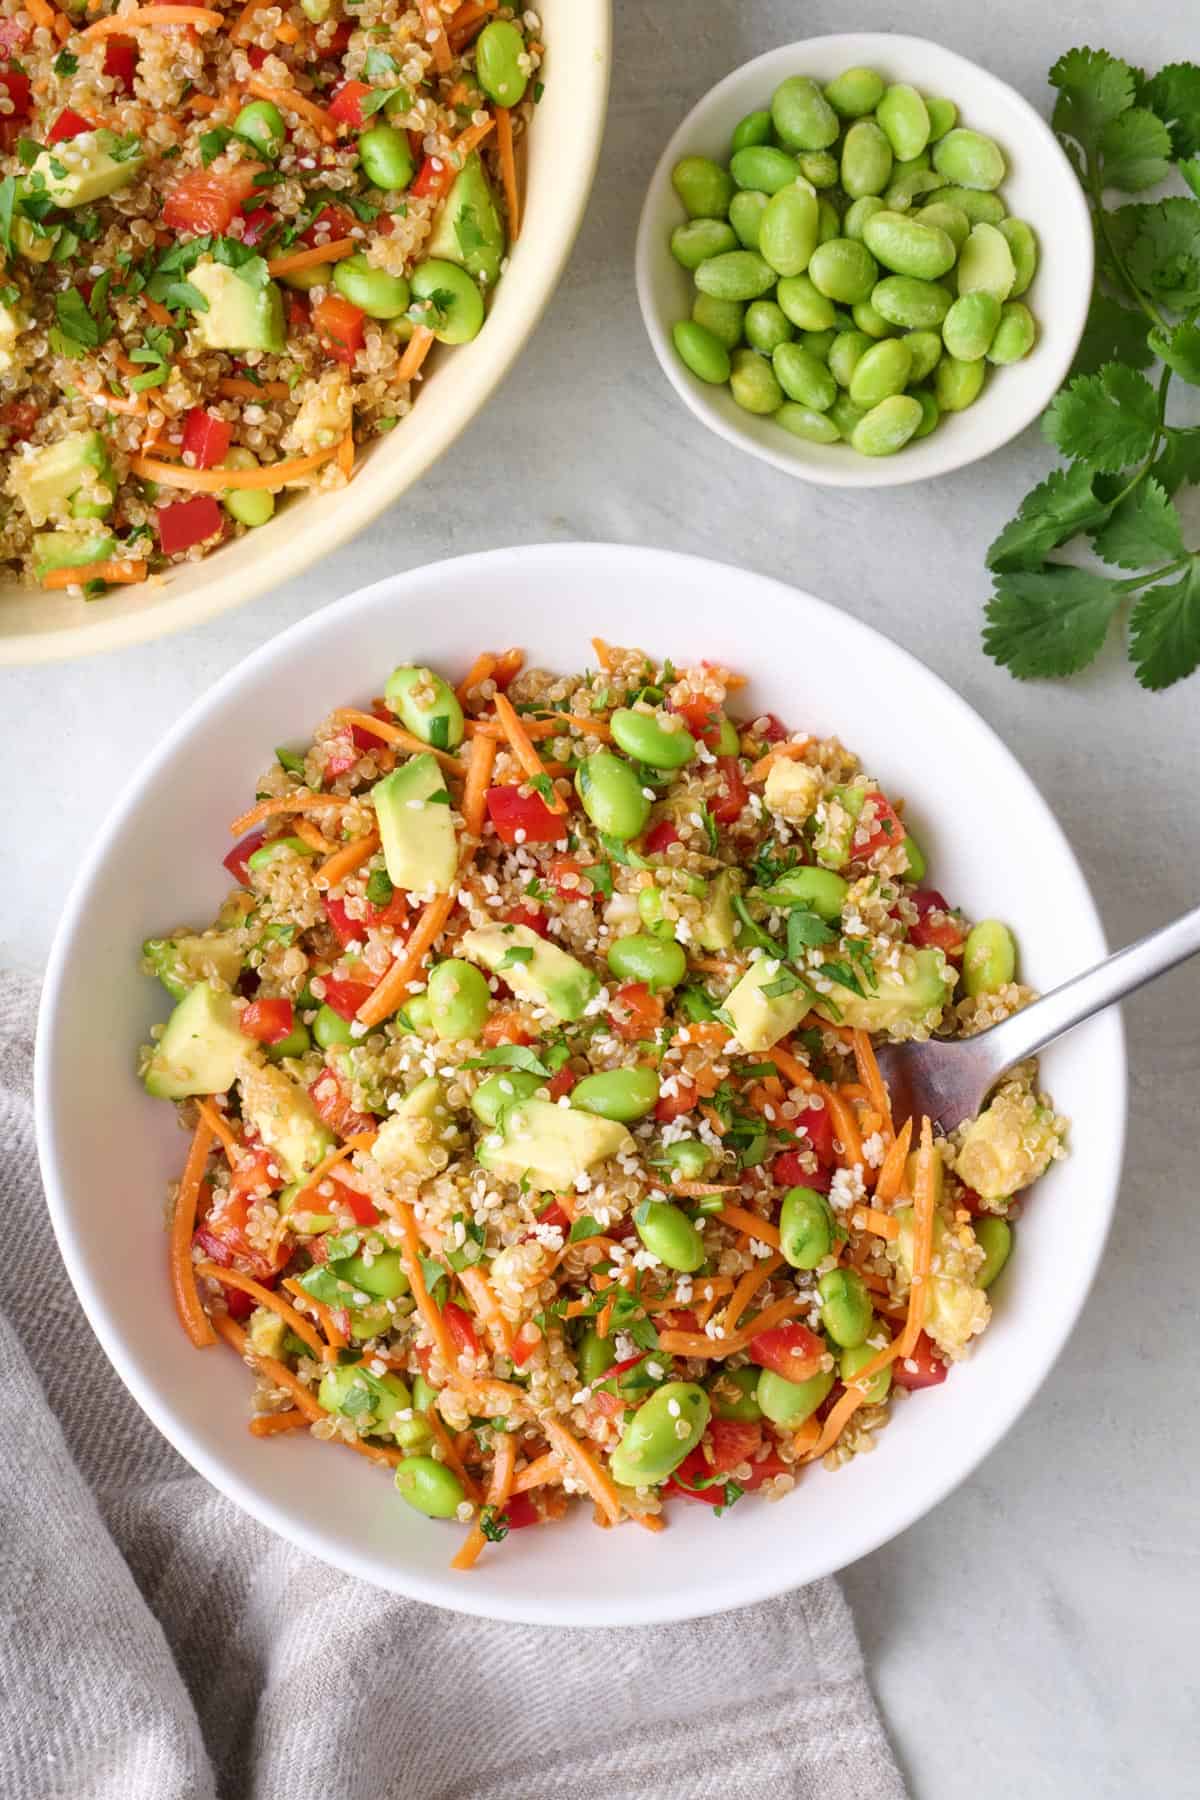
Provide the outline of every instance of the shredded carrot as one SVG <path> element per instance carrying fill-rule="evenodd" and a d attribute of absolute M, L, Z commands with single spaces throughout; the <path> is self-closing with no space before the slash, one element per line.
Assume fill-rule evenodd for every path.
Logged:
<path fill-rule="evenodd" d="M 254 382 L 246 377 L 219 377 L 215 384 L 216 392 L 223 397 L 257 400 L 265 398 L 274 399 L 288 399 L 290 391 L 286 383 L 281 381 Z"/>
<path fill-rule="evenodd" d="M 302 817 L 292 823 L 291 832 L 320 855 L 330 855 L 336 846 L 314 824 Z"/>
<path fill-rule="evenodd" d="M 219 102 L 211 96 L 197 92 L 186 99 L 183 103 L 183 110 L 202 116 L 207 116 L 217 110 Z M 168 320 L 170 315 L 164 306 L 161 310 Z M 158 303 L 148 301 L 147 305 L 158 305 Z"/>
<path fill-rule="evenodd" d="M 197 1098 L 196 1104 L 199 1115 L 215 1139 L 220 1141 L 231 1167 L 237 1169 L 243 1160 L 243 1150 L 235 1135 L 211 1101 L 206 1098 Z"/>
<path fill-rule="evenodd" d="M 868 1231 L 888 1241 L 893 1241 L 899 1237 L 899 1224 L 892 1215 L 873 1208 L 860 1209 L 853 1216 L 853 1222 L 856 1228 Z"/>
<path fill-rule="evenodd" d="M 451 48 L 456 54 L 465 49 L 482 28 L 491 13 L 495 10 L 498 0 L 464 0 L 447 24 L 447 35 Z"/>
<path fill-rule="evenodd" d="M 378 1134 L 374 1129 L 351 1135 L 319 1162 L 305 1178 L 302 1185 L 297 1189 L 293 1198 L 293 1211 L 304 1211 L 302 1202 L 317 1189 L 326 1176 L 339 1164 L 358 1150 L 368 1150 L 373 1145 Z"/>
<path fill-rule="evenodd" d="M 270 0 L 247 0 L 231 29 L 230 36 L 234 43 L 244 41 L 250 33 L 254 15 Z"/>
<path fill-rule="evenodd" d="M 703 1332 L 672 1330 L 660 1332 L 660 1347 L 669 1354 L 708 1360 L 720 1360 L 746 1347 L 752 1337 L 788 1320 L 800 1309 L 803 1303 L 797 1295 L 793 1294 L 771 1304 L 734 1331 L 727 1331 L 723 1338 L 710 1338 Z"/>
<path fill-rule="evenodd" d="M 459 1272 L 459 1282 L 472 1301 L 479 1316 L 487 1326 L 497 1352 L 511 1358 L 514 1346 L 511 1325 L 500 1308 L 496 1295 L 486 1274 L 478 1267 L 468 1267 Z"/>
<path fill-rule="evenodd" d="M 888 1151 L 879 1170 L 875 1188 L 875 1199 L 878 1206 L 891 1205 L 899 1195 L 903 1186 L 914 1122 L 910 1117 L 901 1129 Z"/>
<path fill-rule="evenodd" d="M 283 20 L 275 29 L 275 36 L 278 41 L 290 45 L 297 43 L 301 35 L 299 28 L 289 20 Z"/>
<path fill-rule="evenodd" d="M 400 1255 L 416 1306 L 433 1339 L 446 1368 L 451 1371 L 456 1367 L 457 1355 L 441 1312 L 432 1301 L 425 1283 L 421 1267 L 421 1247 L 414 1216 L 410 1204 L 398 1201 L 394 1212 L 401 1226 L 404 1242 Z"/>
<path fill-rule="evenodd" d="M 214 1136 L 208 1124 L 202 1117 L 195 1130 L 181 1179 L 171 1222 L 169 1249 L 172 1290 L 179 1319 L 192 1344 L 199 1349 L 216 1343 L 213 1327 L 199 1297 L 191 1251 L 199 1194 Z"/>
<path fill-rule="evenodd" d="M 831 1119 L 836 1142 L 841 1144 L 843 1163 L 848 1169 L 857 1166 L 866 1167 L 861 1138 L 852 1105 L 837 1089 L 827 1088 L 824 1092 L 825 1105 Z"/>
<path fill-rule="evenodd" d="M 813 1447 L 820 1437 L 821 1423 L 814 1414 L 806 1419 L 793 1436 L 793 1448 L 797 1455 L 802 1455 Z"/>
<path fill-rule="evenodd" d="M 612 672 L 615 665 L 612 649 L 605 640 L 594 636 L 591 640 L 601 669 L 606 672 Z"/>
<path fill-rule="evenodd" d="M 478 838 L 482 831 L 486 812 L 486 795 L 493 771 L 496 754 L 496 745 L 485 740 L 481 745 L 473 746 L 463 798 L 463 813 L 467 832 L 473 837 Z"/>
<path fill-rule="evenodd" d="M 514 753 L 525 772 L 533 781 L 548 780 L 544 766 L 517 713 L 504 694 L 498 692 L 495 698 L 496 713 Z M 558 794 L 552 790 L 550 797 L 542 796 L 548 809 L 563 815 L 567 809 L 566 804 Z"/>
<path fill-rule="evenodd" d="M 370 858 L 379 847 L 380 839 L 377 832 L 372 831 L 335 850 L 315 871 L 315 878 L 318 884 L 330 889 L 338 885 Z"/>
<path fill-rule="evenodd" d="M 234 1269 L 210 1262 L 196 1264 L 196 1274 L 251 1295 L 259 1305 L 268 1308 L 284 1319 L 290 1329 L 307 1344 L 317 1358 L 321 1357 L 326 1345 L 309 1321 L 276 1292 L 265 1287 L 255 1279 Z"/>
<path fill-rule="evenodd" d="M 931 1120 L 926 1116 L 921 1120 L 920 1138 L 913 1184 L 913 1261 L 907 1321 L 897 1343 L 897 1354 L 901 1359 L 910 1356 L 925 1322 L 928 1304 L 936 1204 L 935 1157 Z"/>
<path fill-rule="evenodd" d="M 387 743 L 415 754 L 433 754 L 441 766 L 449 772 L 461 777 L 464 771 L 461 759 L 448 752 L 435 749 L 413 734 L 390 722 L 379 719 L 372 714 L 352 708 L 338 708 L 333 714 L 336 719 L 371 733 Z"/>
<path fill-rule="evenodd" d="M 519 236 L 520 228 L 520 206 L 513 138 L 511 111 L 503 107 L 495 107 L 497 134 L 496 141 L 506 210 L 508 215 L 510 243 L 515 243 Z"/>
<path fill-rule="evenodd" d="M 159 326 L 170 326 L 173 322 L 169 309 L 145 295 L 141 295 L 141 299 L 152 321 Z"/>
<path fill-rule="evenodd" d="M 338 1351 L 347 1347 L 347 1338 L 334 1321 L 330 1308 L 307 1293 L 297 1279 L 287 1279 L 281 1285 L 298 1298 L 302 1298 L 313 1310 L 327 1341 L 321 1347 L 320 1355 L 325 1362 L 336 1362 Z"/>
<path fill-rule="evenodd" d="M 495 667 L 494 674 L 498 687 L 506 688 L 521 670 L 524 663 L 524 651 L 515 647 L 511 647 L 499 655 Z"/>
<path fill-rule="evenodd" d="M 416 976 L 425 955 L 443 929 L 455 904 L 455 895 L 439 895 L 428 902 L 401 953 L 393 962 L 387 973 L 358 1010 L 357 1019 L 368 1025 L 377 1024 L 397 1010 L 407 996 L 409 983 Z"/>
<path fill-rule="evenodd" d="M 726 1203 L 716 1216 L 733 1229 L 742 1231 L 777 1250 L 780 1246 L 780 1236 L 778 1228 L 742 1207 Z"/>
<path fill-rule="evenodd" d="M 889 1096 L 868 1033 L 860 1029 L 855 1029 L 853 1035 L 854 1054 L 857 1070 L 872 1105 L 883 1117 L 885 1134 L 890 1142 L 894 1135 L 894 1130 Z"/>
<path fill-rule="evenodd" d="M 123 14 L 115 13 L 98 20 L 85 28 L 80 35 L 86 39 L 95 39 L 160 26 L 189 26 L 202 33 L 220 28 L 224 22 L 222 14 L 207 8 L 193 5 L 171 4 L 145 6 Z"/>
<path fill-rule="evenodd" d="M 803 757 L 808 746 L 808 738 L 801 741 L 787 741 L 772 745 L 769 751 L 753 764 L 744 778 L 749 781 L 765 781 L 775 763 L 781 760 L 796 760 Z"/>
<path fill-rule="evenodd" d="M 490 677 L 496 666 L 496 658 L 491 652 L 483 652 L 476 658 L 467 674 L 454 690 L 461 705 L 465 705 L 471 690 Z"/>
<path fill-rule="evenodd" d="M 338 467 L 347 482 L 351 479 L 353 473 L 355 461 L 355 450 L 353 432 L 349 430 L 339 444 L 335 459 Z"/>
<path fill-rule="evenodd" d="M 316 794 L 294 790 L 287 794 L 269 797 L 261 801 L 230 823 L 231 835 L 239 836 L 261 822 L 280 813 L 305 811 L 324 806 L 342 806 L 347 803 L 344 797 L 328 794 Z"/>
<path fill-rule="evenodd" d="M 513 1433 L 497 1433 L 494 1441 L 493 1464 L 486 1503 L 498 1512 L 502 1512 L 511 1492 L 516 1460 L 516 1441 Z M 463 1545 L 451 1561 L 450 1567 L 456 1570 L 466 1570 L 472 1567 L 488 1541 L 477 1520 Z"/>
<path fill-rule="evenodd" d="M 575 1473 L 585 1486 L 595 1503 L 614 1526 L 620 1520 L 621 1504 L 614 1484 L 590 1449 L 578 1440 L 556 1420 L 547 1418 L 542 1426 L 552 1447 L 557 1450 L 565 1463 L 573 1464 Z"/>
<path fill-rule="evenodd" d="M 147 579 L 148 566 L 145 561 L 134 559 L 113 559 L 66 569 L 52 570 L 41 578 L 41 587 L 54 590 L 98 580 L 113 584 L 137 584 Z"/>
<path fill-rule="evenodd" d="M 164 485 L 199 492 L 223 493 L 227 490 L 265 489 L 274 491 L 308 475 L 336 456 L 340 445 L 334 445 L 305 456 L 287 459 L 269 465 L 237 470 L 221 468 L 206 470 L 188 467 L 139 455 L 130 460 L 130 470 L 138 477 Z"/>
<path fill-rule="evenodd" d="M 27 0 L 26 9 L 38 27 L 53 31 L 55 22 L 58 16 L 56 9 L 45 0 Z"/>
<path fill-rule="evenodd" d="M 881 1369 L 896 1358 L 898 1339 L 866 1364 L 853 1378 L 831 1409 L 823 1423 L 818 1438 L 804 1454 L 804 1462 L 820 1460 L 835 1446 L 851 1416 L 866 1402 L 868 1381 Z"/>
<path fill-rule="evenodd" d="M 447 73 L 452 65 L 452 56 L 446 33 L 446 23 L 437 0 L 418 0 L 420 13 L 426 29 L 425 34 L 426 41 L 432 52 L 434 67 L 438 73 Z"/>
<path fill-rule="evenodd" d="M 143 395 L 137 394 L 126 396 L 116 395 L 104 389 L 100 389 L 85 396 L 94 403 L 102 405 L 114 413 L 131 416 L 143 416 L 149 408 Z"/>
<path fill-rule="evenodd" d="M 537 1458 L 514 1476 L 511 1492 L 522 1493 L 544 1485 L 560 1483 L 562 1478 L 562 1463 L 557 1453 L 550 1451 Z"/>
<path fill-rule="evenodd" d="M 435 1407 L 431 1407 L 423 1414 L 443 1455 L 445 1462 L 458 1476 L 468 1497 L 476 1503 L 482 1502 L 482 1490 L 467 1469 L 452 1439 Z"/>
<path fill-rule="evenodd" d="M 777 1252 L 771 1256 L 757 1261 L 755 1265 L 741 1277 L 733 1291 L 723 1316 L 722 1325 L 726 1333 L 735 1331 L 742 1314 L 755 1294 L 783 1264 L 783 1256 Z"/>
<path fill-rule="evenodd" d="M 396 380 L 404 382 L 413 380 L 421 368 L 435 341 L 435 335 L 427 326 L 417 324 L 396 369 Z"/>
<path fill-rule="evenodd" d="M 333 143 L 337 136 L 337 122 L 331 115 L 309 98 L 291 87 L 279 87 L 264 81 L 256 74 L 252 74 L 245 82 L 246 89 L 260 99 L 272 102 L 282 110 L 292 112 L 312 125 L 325 142 Z"/>
<path fill-rule="evenodd" d="M 269 273 L 274 277 L 328 263 L 339 261 L 354 254 L 360 247 L 354 239 L 348 237 L 298 251 L 285 253 L 269 260 L 267 265 Z"/>
<path fill-rule="evenodd" d="M 305 1427 L 309 1422 L 308 1416 L 297 1407 L 284 1412 L 256 1415 L 250 1419 L 248 1428 L 253 1436 L 260 1437 L 269 1437 Z"/>
<path fill-rule="evenodd" d="M 806 1066 L 801 1062 L 782 1044 L 777 1044 L 763 1053 L 765 1058 L 771 1061 L 792 1086 L 811 1092 L 824 1092 L 823 1086 Z"/>

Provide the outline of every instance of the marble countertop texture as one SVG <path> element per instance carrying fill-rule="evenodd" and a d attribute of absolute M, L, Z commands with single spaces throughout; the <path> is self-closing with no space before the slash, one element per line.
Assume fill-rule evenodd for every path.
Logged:
<path fill-rule="evenodd" d="M 247 653 L 310 611 L 393 570 L 506 543 L 576 538 L 651 543 L 735 561 L 808 588 L 898 639 L 952 683 L 1013 747 L 1054 805 L 1093 885 L 1114 946 L 1164 922 L 1200 899 L 1200 678 L 1157 697 L 1138 690 L 1115 643 L 1085 677 L 1058 687 L 1018 684 L 981 655 L 982 549 L 1048 464 L 1036 429 L 979 465 L 925 486 L 858 494 L 808 487 L 738 454 L 686 415 L 656 366 L 639 319 L 631 276 L 635 224 L 644 187 L 662 144 L 686 109 L 731 67 L 779 43 L 832 30 L 894 29 L 934 38 L 982 62 L 1048 112 L 1047 68 L 1071 44 L 1102 45 L 1147 68 L 1200 52 L 1200 41 L 1172 0 L 983 4 L 981 0 L 913 0 L 901 11 L 881 0 L 616 0 L 616 54 L 609 126 L 591 207 L 564 281 L 520 364 L 451 455 L 360 538 L 285 587 L 199 630 L 86 663 L 7 672 L 0 678 L 0 737 L 12 747 L 5 831 L 22 873 L 0 906 L 0 959 L 35 971 L 45 960 L 66 886 L 112 797 L 177 714 Z M 1200 1055 L 1200 965 L 1191 965 L 1127 1005 L 1133 1111 L 1125 1179 L 1105 1266 L 1071 1343 L 1032 1407 L 975 1476 L 925 1520 L 845 1574 L 875 1685 L 906 1774 L 922 1800 L 1126 1800 L 1200 1795 L 1196 1475 L 1200 1462 L 1192 1357 L 1199 1276 L 1195 1126 Z M 25 748 L 49 743 L 56 753 L 42 765 Z"/>

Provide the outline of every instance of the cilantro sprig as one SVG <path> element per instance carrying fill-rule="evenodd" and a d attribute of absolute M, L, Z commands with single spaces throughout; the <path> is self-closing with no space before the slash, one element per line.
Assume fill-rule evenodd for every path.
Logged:
<path fill-rule="evenodd" d="M 1170 64 L 1150 79 L 1105 51 L 1077 47 L 1058 60 L 1049 77 L 1058 94 L 1052 123 L 1089 199 L 1099 250 L 1097 284 L 1073 373 L 1042 419 L 1044 434 L 1067 461 L 1030 492 L 987 552 L 995 580 L 984 635 L 985 651 L 1019 679 L 1071 676 L 1095 660 L 1115 619 L 1128 617 L 1128 649 L 1138 681 L 1150 691 L 1168 687 L 1200 666 L 1200 545 L 1188 546 L 1174 495 L 1184 486 L 1200 483 L 1200 428 L 1174 423 L 1167 414 L 1174 382 L 1200 388 L 1200 65 Z M 1174 169 L 1192 193 L 1107 207 L 1106 192 L 1141 193 L 1166 181 Z M 1051 555 L 1085 537 L 1102 569 Z"/>

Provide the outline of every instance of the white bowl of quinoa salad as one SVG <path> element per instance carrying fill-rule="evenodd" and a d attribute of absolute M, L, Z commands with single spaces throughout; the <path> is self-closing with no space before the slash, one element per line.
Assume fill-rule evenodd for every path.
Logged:
<path fill-rule="evenodd" d="M 3 0 L 0 36 L 0 663 L 90 654 L 194 625 L 307 567 L 391 504 L 463 431 L 514 361 L 554 289 L 583 214 L 603 131 L 609 71 L 609 0 L 550 0 L 535 9 L 488 0 L 226 0 L 186 7 L 118 0 Z"/>
<path fill-rule="evenodd" d="M 1104 955 L 1104 936 L 1083 876 L 1049 808 L 1004 745 L 958 696 L 895 644 L 810 596 L 728 567 L 641 548 L 570 544 L 497 550 L 398 576 L 335 604 L 264 647 L 195 706 L 147 761 L 103 828 L 68 901 L 46 979 L 36 1068 L 39 1147 L 54 1229 L 91 1326 L 135 1398 L 193 1466 L 265 1524 L 348 1573 L 431 1603 L 494 1618 L 580 1625 L 655 1623 L 751 1603 L 844 1566 L 903 1530 L 966 1478 L 1028 1404 L 1072 1330 L 1102 1251 L 1118 1184 L 1125 1112 L 1124 1036 L 1110 1013 L 1053 1048 L 1017 1101 L 1027 1125 L 1017 1201 L 996 1203 L 995 1155 L 1012 1152 L 1012 1132 L 934 1149 L 950 1201 L 926 1310 L 901 1268 L 920 1232 L 931 1164 L 896 1156 L 869 1085 L 872 1030 L 970 1030 Z M 686 804 L 660 761 L 631 817 L 602 810 L 629 724 L 669 762 L 686 725 L 698 733 Z M 416 783 L 441 770 L 453 798 L 423 812 L 457 876 L 396 888 Z M 390 1012 L 389 980 L 416 1010 L 390 1030 L 396 1091 L 374 1101 L 358 1087 L 374 1043 L 355 1021 Z M 464 958 L 486 969 L 480 1042 L 423 1050 L 436 1009 L 470 997 Z M 276 1095 L 306 1082 L 314 1098 L 299 1184 L 281 1192 L 278 1162 L 300 1153 L 271 1134 Z M 866 933 L 883 957 L 863 994 L 833 948 L 823 973 L 810 949 L 840 905 L 842 933 Z M 873 1010 L 888 959 L 944 983 L 901 1027 Z M 431 1143 L 413 1074 L 461 1109 L 432 1168 L 406 1176 L 402 1141 Z M 740 859 L 736 933 L 704 955 L 695 906 Z M 632 1427 L 674 1363 L 667 1462 L 649 1470 Z M 199 1005 L 241 1073 L 179 1079 Z M 971 920 L 1009 924 L 1021 959 L 972 984 Z M 906 1342 L 889 1395 L 846 1399 L 871 1349 Z M 647 1300 L 659 1339 L 648 1351 L 638 1308 L 621 1298 L 611 1350 L 591 1367 L 608 1287 Z M 230 1155 L 266 1171 L 234 1223 L 220 1140 L 245 1133 Z M 504 1323 L 515 1262 L 543 1255 L 556 1274 Z M 252 913 L 260 921 L 252 977 L 216 965 Z M 430 724 L 445 692 L 422 669 L 462 686 L 466 737 Z M 424 920 L 435 959 L 459 957 L 449 996 L 421 986 Z M 553 1020 L 535 1002 L 549 943 L 568 984 Z M 748 1352 L 714 1364 L 725 1306 L 744 1316 Z M 169 1257 L 162 1197 L 201 1206 Z M 487 1203 L 443 1238 L 451 1181 Z M 791 968 L 816 985 L 809 1002 L 754 937 L 783 935 Z M 815 1266 L 800 1240 L 830 1221 L 845 1249 Z M 868 1341 L 845 1324 L 861 1276 L 875 1309 Z M 553 1152 L 529 1145 L 556 1102 L 569 1128 Z M 535 824 L 555 795 L 569 817 L 559 844 Z M 717 1075 L 703 1124 L 680 1090 Z M 562 1168 L 595 1126 L 605 1140 L 585 1167 Z M 808 1225 L 787 1216 L 783 1182 L 800 1183 Z M 621 1523 L 597 1533 L 592 1513 L 616 1492 Z M 321 893 L 307 872 L 332 853 L 344 859 Z M 620 1025 L 643 1006 L 657 1007 L 637 1045 Z M 851 1154 L 839 1094 L 862 1129 L 862 1163 Z M 488 749 L 486 813 L 467 771 Z M 844 853 L 826 844 L 866 792 Z M 563 849 L 596 873 L 581 900 Z M 614 1067 L 643 1097 L 599 1093 Z M 794 1397 L 815 1378 L 822 1403 L 801 1418 Z M 508 1028 L 521 1005 L 542 1021 L 525 1036 Z M 444 1326 L 458 1347 L 457 1373 L 435 1345 Z M 788 1267 L 765 1254 L 773 1217 Z M 285 1286 L 301 1338 L 277 1317 Z M 789 1360 L 816 1347 L 819 1375 Z M 501 968 L 488 932 L 508 934 Z"/>

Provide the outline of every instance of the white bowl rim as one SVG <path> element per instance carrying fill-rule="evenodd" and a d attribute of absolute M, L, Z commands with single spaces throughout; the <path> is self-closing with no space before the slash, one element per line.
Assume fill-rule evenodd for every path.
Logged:
<path fill-rule="evenodd" d="M 772 48 L 734 69 L 695 103 L 668 141 L 650 179 L 640 215 L 635 254 L 636 287 L 643 321 L 659 364 L 675 392 L 697 419 L 733 446 L 798 479 L 830 487 L 875 488 L 915 484 L 973 464 L 1003 447 L 1038 417 L 1067 376 L 1086 323 L 1094 279 L 1094 237 L 1086 198 L 1051 128 L 1024 95 L 983 66 L 935 41 L 900 32 L 827 33 Z M 948 447 L 946 433 L 922 441 L 924 460 L 934 465 L 914 470 L 903 454 L 875 459 L 845 458 L 845 463 L 803 462 L 801 448 L 775 450 L 746 436 L 705 403 L 705 396 L 684 373 L 653 299 L 650 272 L 652 261 L 664 253 L 653 217 L 656 199 L 677 159 L 686 152 L 698 118 L 753 72 L 815 48 L 844 47 L 847 67 L 863 62 L 885 60 L 889 48 L 903 53 L 929 51 L 968 72 L 968 79 L 998 90 L 1024 113 L 1037 145 L 1072 175 L 1070 185 L 1083 254 L 1077 266 L 1081 276 L 1074 291 L 1074 315 L 1063 337 L 1064 350 L 1049 368 L 1054 375 L 1038 402 L 1013 412 L 1010 419 L 993 406 L 994 429 L 982 433 L 979 444 L 959 454 Z"/>
<path fill-rule="evenodd" d="M 485 1593 L 473 1603 L 472 1585 L 407 1569 L 383 1571 L 375 1560 L 306 1526 L 236 1477 L 181 1424 L 125 1352 L 120 1320 L 101 1297 L 73 1235 L 70 1198 L 59 1176 L 55 1154 L 57 1100 L 48 1082 L 58 1039 L 72 1030 L 68 989 L 73 969 L 72 940 L 87 912 L 91 888 L 106 860 L 108 843 L 136 811 L 164 764 L 222 703 L 253 687 L 279 650 L 318 635 L 335 617 L 347 625 L 385 598 L 398 609 L 432 577 L 458 570 L 483 583 L 496 560 L 557 563 L 583 552 L 612 568 L 614 584 L 639 578 L 652 584 L 655 567 L 726 571 L 760 592 L 836 618 L 840 627 L 867 649 L 881 641 L 907 665 L 940 689 L 946 708 L 990 735 L 1015 784 L 1057 843 L 1066 866 L 1077 882 L 1084 911 L 1072 921 L 1086 953 L 1097 960 L 1108 952 L 1104 931 L 1086 879 L 1051 808 L 1008 746 L 958 693 L 902 646 L 851 615 L 790 584 L 705 557 L 627 544 L 564 541 L 478 552 L 393 574 L 301 620 L 248 656 L 195 701 L 143 761 L 106 816 L 79 869 L 63 908 L 45 974 L 37 1026 L 34 1092 L 38 1154 L 53 1230 L 78 1299 L 101 1347 L 140 1407 L 185 1460 L 236 1505 L 293 1544 L 351 1576 L 447 1610 L 501 1621 L 592 1628 L 665 1623 L 705 1616 L 775 1597 L 791 1585 L 765 1558 L 758 1567 L 743 1565 L 735 1597 L 705 1602 L 701 1587 L 674 1591 L 669 1601 L 622 1596 L 586 1617 L 565 1617 L 553 1597 L 534 1590 L 517 1602 Z M 995 1410 L 977 1451 L 881 1529 L 864 1518 L 856 1536 L 807 1579 L 837 1572 L 906 1530 L 968 1478 L 1022 1414 L 1054 1366 L 1089 1294 L 1107 1240 L 1120 1181 L 1127 1113 L 1127 1072 L 1124 1031 L 1118 1008 L 1111 1008 L 1088 1027 L 1105 1035 L 1103 1050 L 1112 1102 L 1107 1117 L 1112 1149 L 1106 1191 L 1093 1194 L 1095 1230 L 1074 1266 L 1079 1282 L 1072 1304 L 1056 1315 L 1041 1365 L 1011 1387 Z"/>

